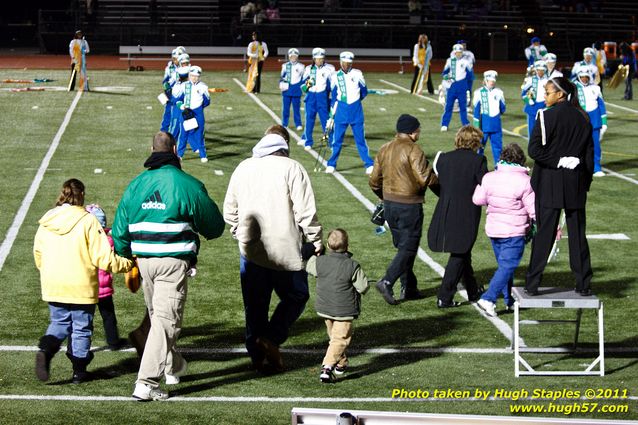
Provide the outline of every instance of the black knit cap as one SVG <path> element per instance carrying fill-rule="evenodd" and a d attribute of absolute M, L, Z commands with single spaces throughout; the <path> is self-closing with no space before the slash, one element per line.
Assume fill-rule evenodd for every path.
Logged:
<path fill-rule="evenodd" d="M 420 123 L 417 118 L 408 114 L 403 114 L 397 119 L 396 130 L 399 133 L 410 134 L 415 132 L 416 130 L 420 128 Z"/>

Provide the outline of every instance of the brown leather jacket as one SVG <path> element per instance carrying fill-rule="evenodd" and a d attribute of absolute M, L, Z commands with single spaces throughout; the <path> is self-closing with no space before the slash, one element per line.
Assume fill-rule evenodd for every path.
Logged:
<path fill-rule="evenodd" d="M 421 147 L 405 134 L 398 134 L 394 139 L 381 147 L 375 159 L 372 173 L 369 180 L 369 185 L 378 197 L 385 200 L 410 204 L 423 202 L 426 187 L 436 182 L 436 177 Z"/>

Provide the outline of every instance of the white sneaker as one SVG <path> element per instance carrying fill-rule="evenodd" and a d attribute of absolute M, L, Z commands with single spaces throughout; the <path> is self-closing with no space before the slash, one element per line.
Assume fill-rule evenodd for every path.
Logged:
<path fill-rule="evenodd" d="M 492 317 L 497 317 L 497 314 L 495 310 L 495 303 L 493 303 L 487 300 L 480 298 L 477 303 L 480 308 L 484 310 L 487 314 L 488 315 Z"/>
<path fill-rule="evenodd" d="M 165 392 L 158 388 L 152 388 L 145 384 L 138 383 L 135 387 L 132 397 L 138 401 L 150 401 L 155 400 L 160 401 L 167 400 L 169 396 L 167 392 Z"/>
<path fill-rule="evenodd" d="M 306 143 L 305 142 L 303 139 L 299 139 L 301 140 L 297 141 L 297 145 L 302 146 Z"/>
<path fill-rule="evenodd" d="M 602 171 L 598 171 L 593 174 L 594 177 L 601 177 L 605 176 L 605 173 Z"/>
<path fill-rule="evenodd" d="M 304 147 L 305 152 L 306 151 L 310 151 L 312 148 L 312 146 L 308 146 L 310 145 Z"/>
<path fill-rule="evenodd" d="M 303 127 L 302 126 L 298 126 L 297 125 L 296 130 L 299 131 L 303 130 Z"/>
<path fill-rule="evenodd" d="M 448 129 L 448 127 L 446 126 L 441 126 L 440 131 L 442 132 L 446 132 Z"/>
<path fill-rule="evenodd" d="M 373 166 L 370 166 L 366 168 L 365 172 L 367 175 L 371 175 L 373 170 Z"/>
<path fill-rule="evenodd" d="M 206 157 L 200 159 L 202 163 L 206 163 L 208 162 L 208 158 Z"/>
<path fill-rule="evenodd" d="M 181 369 L 177 371 L 172 374 L 165 373 L 165 379 L 166 385 L 176 385 L 180 383 L 180 377 L 184 375 L 186 372 L 188 367 L 187 362 L 183 359 L 183 364 Z"/>
<path fill-rule="evenodd" d="M 335 172 L 335 167 L 331 166 L 327 166 L 325 170 L 325 173 L 332 174 Z"/>
<path fill-rule="evenodd" d="M 200 153 L 199 152 L 199 149 L 192 151 L 196 154 Z"/>

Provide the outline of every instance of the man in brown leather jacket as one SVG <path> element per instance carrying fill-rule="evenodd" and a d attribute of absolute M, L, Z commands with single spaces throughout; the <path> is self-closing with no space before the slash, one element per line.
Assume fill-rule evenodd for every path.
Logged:
<path fill-rule="evenodd" d="M 404 113 L 398 119 L 396 127 L 397 133 L 393 140 L 383 145 L 376 156 L 369 184 L 374 193 L 383 200 L 385 218 L 392 233 L 394 246 L 399 250 L 388 267 L 384 277 L 376 283 L 376 287 L 386 302 L 393 305 L 398 303 L 393 294 L 392 287 L 398 278 L 401 282 L 401 301 L 422 298 L 417 288 L 417 279 L 413 270 L 422 232 L 423 216 L 423 203 L 426 188 L 436 179 L 421 147 L 417 144 L 420 134 L 420 122 L 414 117 Z"/>

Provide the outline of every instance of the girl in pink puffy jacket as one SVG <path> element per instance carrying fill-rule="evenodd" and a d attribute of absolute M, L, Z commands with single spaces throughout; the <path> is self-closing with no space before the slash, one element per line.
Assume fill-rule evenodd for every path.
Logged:
<path fill-rule="evenodd" d="M 98 308 L 102 318 L 107 344 L 111 350 L 117 350 L 126 344 L 126 340 L 120 339 L 118 329 L 114 305 L 112 296 L 114 293 L 112 282 L 113 278 L 111 273 L 100 269 L 98 272 L 99 288 L 98 299 Z M 110 234 L 110 228 L 107 227 L 107 222 L 105 213 L 99 205 L 95 204 L 90 204 L 84 208 L 96 217 L 104 229 L 112 249 L 114 245 L 113 240 Z"/>
<path fill-rule="evenodd" d="M 535 195 L 531 186 L 527 168 L 525 167 L 526 157 L 520 146 L 515 143 L 511 143 L 503 149 L 496 170 L 488 173 L 483 178 L 481 184 L 476 187 L 472 199 L 474 204 L 481 206 L 487 206 L 486 232 L 491 241 L 498 265 L 497 269 L 489 284 L 489 288 L 481 297 L 477 304 L 490 316 L 496 317 L 495 305 L 498 297 L 502 294 L 508 309 L 513 303 L 511 294 L 514 272 L 521 260 L 525 246 L 525 237 L 535 216 Z"/>

